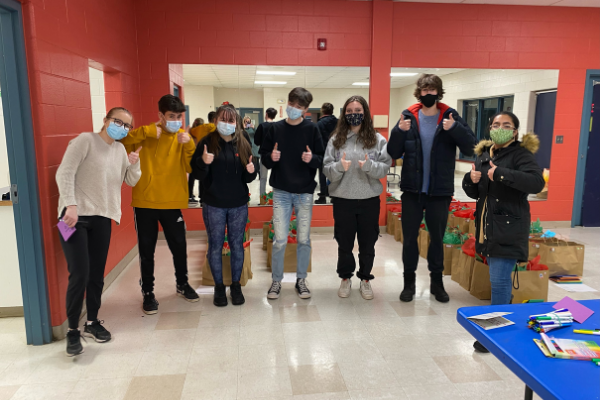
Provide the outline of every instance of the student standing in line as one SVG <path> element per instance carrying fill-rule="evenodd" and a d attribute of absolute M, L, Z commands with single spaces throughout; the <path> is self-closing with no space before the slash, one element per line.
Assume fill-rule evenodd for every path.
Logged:
<path fill-rule="evenodd" d="M 477 200 L 476 213 L 476 251 L 486 257 L 489 268 L 491 287 L 491 305 L 511 304 L 512 292 L 511 274 L 517 262 L 528 260 L 528 242 L 531 216 L 528 195 L 541 192 L 545 184 L 542 172 L 533 154 L 539 149 L 539 140 L 535 134 L 525 134 L 520 142 L 518 138 L 519 120 L 512 112 L 503 111 L 492 117 L 490 129 L 490 140 L 483 140 L 474 148 L 477 157 L 471 171 L 464 176 L 462 185 L 465 192 L 469 197 Z M 480 352 L 489 352 L 481 343 L 475 341 L 474 348 Z"/>
<path fill-rule="evenodd" d="M 326 146 L 329 141 L 330 136 L 335 129 L 338 123 L 338 119 L 333 115 L 334 107 L 331 103 L 324 103 L 321 108 L 322 116 L 317 123 L 322 139 L 324 145 Z M 319 169 L 319 180 L 320 192 L 316 201 L 315 199 L 315 204 L 326 204 L 329 195 L 326 176 L 323 171 L 323 165 Z"/>
<path fill-rule="evenodd" d="M 380 195 L 383 189 L 380 179 L 385 178 L 392 161 L 386 149 L 387 143 L 384 137 L 375 131 L 367 101 L 361 96 L 352 96 L 344 104 L 345 115 L 339 120 L 337 127 L 327 145 L 324 161 L 324 173 L 330 181 L 330 194 L 332 199 L 334 220 L 334 236 L 338 244 L 338 256 L 337 273 L 342 280 L 338 293 L 339 297 L 346 298 L 350 296 L 351 282 L 356 266 L 353 250 L 356 236 L 359 244 L 359 270 L 357 274 L 360 281 L 360 293 L 364 299 L 369 300 L 374 297 L 370 282 L 374 277 L 371 273 L 375 255 L 375 244 L 379 236 Z"/>
<path fill-rule="evenodd" d="M 247 184 L 256 178 L 255 163 L 253 159 L 250 139 L 238 122 L 240 117 L 232 105 L 222 105 L 217 111 L 217 131 L 211 133 L 200 142 L 192 159 L 192 166 L 195 176 L 203 182 L 204 194 L 203 217 L 208 237 L 208 259 L 215 284 L 214 298 L 213 302 L 215 306 L 226 306 L 228 302 L 222 272 L 222 250 L 226 231 L 231 252 L 232 283 L 229 289 L 233 305 L 240 305 L 245 302 L 240 283 L 244 260 L 244 236 L 248 215 L 248 204 L 249 190 Z"/>
<path fill-rule="evenodd" d="M 311 254 L 310 229 L 314 192 L 316 186 L 315 177 L 316 171 L 322 164 L 324 148 L 318 128 L 315 124 L 302 118 L 313 99 L 310 92 L 303 88 L 295 88 L 288 94 L 287 119 L 273 123 L 262 144 L 260 152 L 263 165 L 272 170 L 270 183 L 273 188 L 273 218 L 275 234 L 272 257 L 272 284 L 266 296 L 270 299 L 277 299 L 280 294 L 284 268 L 284 257 L 292 211 L 295 210 L 297 221 L 297 279 L 295 287 L 300 298 L 306 299 L 312 297 L 306 283 L 307 271 Z"/>
<path fill-rule="evenodd" d="M 84 329 L 84 336 L 92 337 L 96 342 L 106 342 L 111 340 L 111 335 L 97 318 L 101 303 L 101 297 L 104 284 L 104 274 L 111 236 L 111 219 L 119 224 L 121 216 L 121 189 L 123 181 L 130 186 L 135 186 L 141 177 L 139 154 L 143 147 L 139 147 L 128 155 L 124 146 L 116 141 L 126 136 L 132 127 L 132 116 L 126 109 L 118 107 L 110 110 L 104 120 L 104 125 L 99 133 L 84 132 L 70 142 L 56 174 L 56 179 L 60 195 L 58 211 L 60 217 L 69 227 L 77 229 L 67 241 L 59 236 L 68 266 L 69 274 L 66 303 L 69 329 L 67 333 L 66 351 L 68 356 L 74 356 L 83 353 L 78 326 L 84 298 L 86 295 L 87 319 Z"/>
<path fill-rule="evenodd" d="M 260 147 L 267 132 L 272 124 L 274 119 L 277 115 L 277 110 L 271 107 L 266 110 L 265 117 L 265 122 L 261 123 L 257 128 L 256 132 L 254 136 L 254 145 L 259 146 L 259 156 L 260 154 Z M 260 190 L 259 197 L 266 193 L 266 186 L 268 174 L 268 169 L 260 162 Z"/>
<path fill-rule="evenodd" d="M 425 219 L 431 239 L 427 257 L 431 280 L 430 291 L 438 302 L 449 302 L 449 297 L 444 288 L 443 281 L 443 237 L 446 227 L 448 210 L 454 190 L 454 177 L 456 153 L 457 146 L 465 156 L 471 156 L 476 142 L 474 133 L 455 110 L 440 102 L 443 97 L 444 91 L 441 79 L 437 75 L 425 74 L 418 79 L 414 93 L 419 102 L 403 111 L 399 123 L 393 128 L 387 149 L 393 159 L 404 158 L 400 187 L 403 193 L 401 197 L 403 214 L 402 225 L 404 240 L 403 252 L 404 276 L 404 287 L 399 300 L 406 302 L 412 301 L 416 291 L 415 283 L 419 253 L 417 241 L 419 229 L 425 209 Z"/>
<path fill-rule="evenodd" d="M 194 125 L 190 128 L 189 133 L 194 139 L 196 146 L 203 138 L 216 129 L 215 124 L 215 117 L 216 113 L 212 110 L 208 115 L 208 119 L 209 123 L 205 124 L 203 118 L 198 118 L 194 121 Z M 202 185 L 199 180 L 199 199 L 194 198 L 193 194 L 194 184 L 197 179 L 194 178 L 193 174 L 189 174 L 188 181 L 189 185 L 188 188 L 190 200 L 189 201 L 189 207 L 196 207 L 201 206 L 202 200 Z M 201 121 L 200 123 L 196 124 L 197 121 Z"/>
<path fill-rule="evenodd" d="M 260 154 L 259 152 L 260 146 L 255 143 L 255 139 L 256 131 L 254 126 L 251 121 L 250 117 L 246 116 L 243 120 L 243 128 L 248 135 L 252 146 L 252 152 L 253 160 L 256 165 L 260 165 Z M 260 171 L 257 171 L 259 176 L 260 176 Z M 260 198 L 260 193 L 259 196 Z"/>
<path fill-rule="evenodd" d="M 187 173 L 191 173 L 190 162 L 195 150 L 195 145 L 189 134 L 182 129 L 182 118 L 186 108 L 179 98 L 170 94 L 162 97 L 159 101 L 159 122 L 130 131 L 128 136 L 121 141 L 128 149 L 143 146 L 144 150 L 141 155 L 141 163 L 142 177 L 133 190 L 132 199 L 138 242 L 141 276 L 140 282 L 143 296 L 143 311 L 147 314 L 157 314 L 159 305 L 154 294 L 154 274 L 155 262 L 154 257 L 158 236 L 158 223 L 163 227 L 165 238 L 173 256 L 176 280 L 176 294 L 193 303 L 199 300 L 198 295 L 188 282 L 186 229 L 181 210 L 188 208 L 188 190 Z"/>

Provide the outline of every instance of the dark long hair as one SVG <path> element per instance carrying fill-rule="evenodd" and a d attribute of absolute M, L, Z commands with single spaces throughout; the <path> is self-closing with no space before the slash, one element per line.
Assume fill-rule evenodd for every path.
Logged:
<path fill-rule="evenodd" d="M 223 113 L 228 121 L 232 116 L 236 123 L 236 129 L 233 135 L 233 141 L 235 142 L 240 159 L 243 165 L 246 166 L 252 153 L 252 149 L 250 143 L 246 140 L 242 126 L 242 120 L 236 109 L 231 105 L 222 105 L 216 110 L 215 125 Z M 221 149 L 219 144 L 219 140 L 221 137 L 217 129 L 209 134 L 208 151 L 217 156 Z"/>
<path fill-rule="evenodd" d="M 370 110 L 367 101 L 361 96 L 356 95 L 349 98 L 345 103 L 343 107 L 343 112 L 338 121 L 336 128 L 332 134 L 335 138 L 333 142 L 334 147 L 338 150 L 346 143 L 348 134 L 351 129 L 351 125 L 346 120 L 345 115 L 348 105 L 353 102 L 358 102 L 362 105 L 364 113 L 364 118 L 359 130 L 357 141 L 363 144 L 363 148 L 368 149 L 373 148 L 377 142 L 377 133 L 374 128 Z"/>

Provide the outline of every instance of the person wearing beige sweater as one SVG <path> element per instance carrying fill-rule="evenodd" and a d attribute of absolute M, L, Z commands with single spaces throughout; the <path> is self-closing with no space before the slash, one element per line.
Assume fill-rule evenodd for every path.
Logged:
<path fill-rule="evenodd" d="M 86 294 L 87 318 L 83 334 L 99 342 L 106 342 L 111 339 L 111 335 L 97 318 L 101 303 L 101 296 L 104 284 L 104 274 L 111 236 L 111 219 L 119 225 L 121 216 L 121 188 L 123 182 L 132 187 L 136 185 L 141 176 L 139 160 L 140 147 L 128 155 L 123 144 L 116 141 L 126 137 L 132 126 L 132 116 L 126 109 L 119 107 L 110 110 L 104 120 L 104 125 L 99 133 L 86 132 L 71 141 L 68 146 L 56 174 L 59 196 L 58 217 L 70 228 L 75 228 L 75 232 L 65 240 L 61 234 L 59 236 L 68 266 L 69 280 L 66 297 L 67 312 L 69 328 L 67 335 L 67 356 L 75 356 L 83 352 L 78 326 L 84 298 Z"/>

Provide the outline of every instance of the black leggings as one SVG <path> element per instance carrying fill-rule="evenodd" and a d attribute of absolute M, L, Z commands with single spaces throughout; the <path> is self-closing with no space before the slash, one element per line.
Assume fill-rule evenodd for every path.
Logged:
<path fill-rule="evenodd" d="M 111 220 L 105 217 L 97 216 L 80 216 L 76 225 L 76 230 L 66 243 L 60 234 L 59 236 L 68 266 L 69 276 L 66 301 L 69 329 L 78 329 L 82 308 L 84 296 L 86 294 L 87 320 L 96 321 L 101 304 L 101 299 L 104 283 L 104 274 L 111 236 Z"/>

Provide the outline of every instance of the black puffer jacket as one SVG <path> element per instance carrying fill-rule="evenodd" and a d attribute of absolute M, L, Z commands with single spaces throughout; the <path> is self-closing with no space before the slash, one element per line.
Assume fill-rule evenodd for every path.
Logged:
<path fill-rule="evenodd" d="M 438 103 L 439 115 L 438 126 L 436 130 L 432 147 L 430 161 L 431 165 L 430 172 L 430 181 L 428 194 L 434 196 L 452 196 L 454 192 L 454 176 L 457 145 L 463 154 L 471 157 L 476 142 L 475 135 L 467 124 L 458 114 L 455 110 L 442 103 Z M 417 193 L 421 192 L 423 181 L 423 157 L 419 127 L 419 121 L 418 114 L 423 105 L 418 103 L 403 111 L 404 118 L 411 120 L 411 129 L 405 132 L 399 129 L 398 123 L 392 130 L 387 148 L 388 152 L 393 159 L 398 159 L 404 156 L 400 187 L 402 191 Z M 442 120 L 447 118 L 451 113 L 456 123 L 448 132 L 443 130 Z"/>
<path fill-rule="evenodd" d="M 324 146 L 326 147 L 332 132 L 334 131 L 337 125 L 338 121 L 337 117 L 330 115 L 320 118 L 317 123 L 323 142 Z"/>
<path fill-rule="evenodd" d="M 545 184 L 541 169 L 536 162 L 534 154 L 539 149 L 539 140 L 535 134 L 525 134 L 521 143 L 517 140 L 507 147 L 491 152 L 492 142 L 488 140 L 481 141 L 474 150 L 477 155 L 475 165 L 477 171 L 481 171 L 482 175 L 478 184 L 474 184 L 469 173 L 465 174 L 463 181 L 463 189 L 469 197 L 477 200 L 476 215 L 476 251 L 487 257 L 509 258 L 524 262 L 528 257 L 528 240 L 531 218 L 528 194 L 540 193 Z M 496 167 L 492 181 L 487 177 L 491 161 Z"/>

